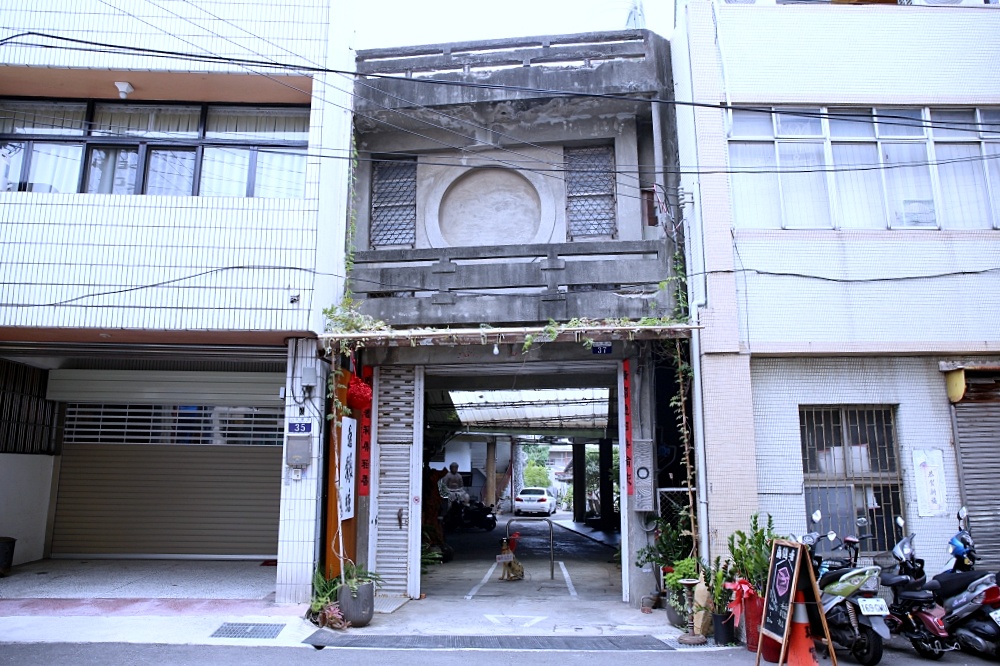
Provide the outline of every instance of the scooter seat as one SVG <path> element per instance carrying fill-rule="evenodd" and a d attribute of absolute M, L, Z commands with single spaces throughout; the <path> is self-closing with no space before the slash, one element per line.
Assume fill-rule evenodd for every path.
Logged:
<path fill-rule="evenodd" d="M 970 585 L 974 582 L 988 575 L 988 572 L 978 571 L 963 571 L 961 572 L 944 572 L 934 577 L 934 580 L 940 584 L 940 588 L 939 593 L 942 598 L 949 598 L 963 592 Z"/>
<path fill-rule="evenodd" d="M 819 588 L 822 589 L 831 583 L 839 580 L 853 569 L 849 568 L 843 568 L 829 571 L 822 575 L 818 583 Z"/>
<path fill-rule="evenodd" d="M 922 589 L 917 589 L 915 590 L 904 590 L 899 593 L 899 598 L 902 601 L 917 602 L 932 602 L 934 599 L 934 593 L 932 590 Z"/>

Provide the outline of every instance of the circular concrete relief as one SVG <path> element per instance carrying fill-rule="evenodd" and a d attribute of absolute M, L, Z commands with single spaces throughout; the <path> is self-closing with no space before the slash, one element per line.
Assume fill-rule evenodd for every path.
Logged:
<path fill-rule="evenodd" d="M 439 214 L 440 233 L 450 246 L 503 245 L 531 243 L 538 232 L 541 218 L 541 203 L 537 191 L 527 179 L 513 171 L 497 168 L 482 168 L 469 171 L 454 182 L 442 198 Z"/>

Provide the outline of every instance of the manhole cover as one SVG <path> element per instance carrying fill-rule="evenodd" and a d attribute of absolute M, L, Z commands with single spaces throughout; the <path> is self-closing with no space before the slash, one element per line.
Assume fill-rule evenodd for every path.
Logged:
<path fill-rule="evenodd" d="M 225 638 L 271 639 L 277 637 L 285 626 L 284 624 L 263 624 L 241 623 L 224 623 L 221 627 L 214 632 L 210 637 Z"/>

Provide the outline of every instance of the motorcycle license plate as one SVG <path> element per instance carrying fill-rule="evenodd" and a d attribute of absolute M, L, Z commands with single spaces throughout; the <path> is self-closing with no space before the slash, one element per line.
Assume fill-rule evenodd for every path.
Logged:
<path fill-rule="evenodd" d="M 877 597 L 872 598 L 862 598 L 858 599 L 858 604 L 862 614 L 867 616 L 872 615 L 888 615 L 889 611 L 886 603 L 884 599 Z"/>
<path fill-rule="evenodd" d="M 994 610 L 989 613 L 990 617 L 994 620 L 994 622 L 1000 625 L 1000 609 L 995 609 L 997 610 Z"/>

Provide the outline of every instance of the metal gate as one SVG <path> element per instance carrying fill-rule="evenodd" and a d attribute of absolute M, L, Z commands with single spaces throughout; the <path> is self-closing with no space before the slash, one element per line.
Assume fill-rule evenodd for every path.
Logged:
<path fill-rule="evenodd" d="M 963 402 L 955 405 L 956 425 L 964 503 L 968 506 L 970 526 L 977 545 L 977 551 L 989 568 L 995 568 L 1000 559 L 1000 514 L 997 503 L 997 479 L 1000 474 L 1000 403 L 987 403 Z"/>
<path fill-rule="evenodd" d="M 375 427 L 373 431 L 373 445 L 377 467 L 373 471 L 375 503 L 372 511 L 370 568 L 378 572 L 384 580 L 379 595 L 398 597 L 415 597 L 419 595 L 420 558 L 423 372 L 423 368 L 410 366 L 386 367 L 375 368 Z"/>

